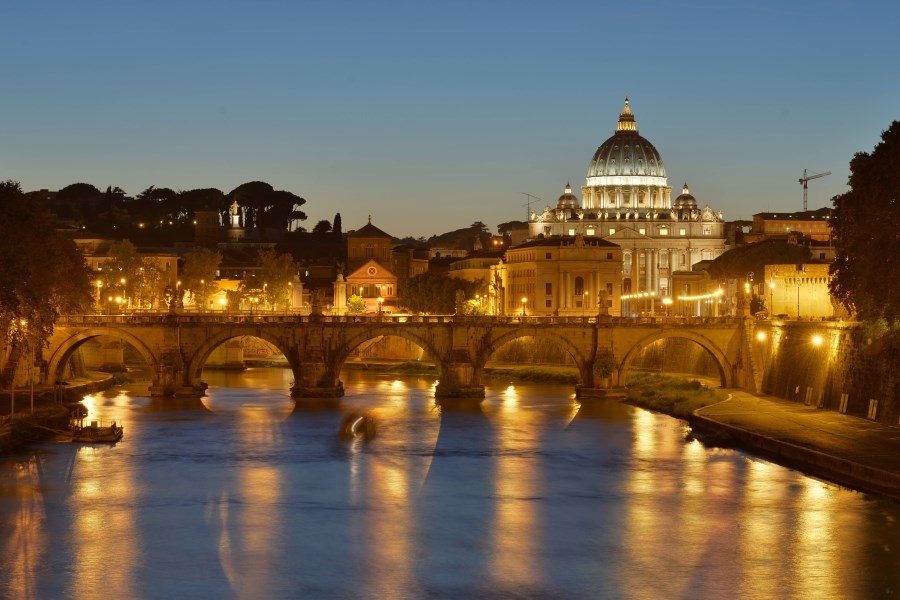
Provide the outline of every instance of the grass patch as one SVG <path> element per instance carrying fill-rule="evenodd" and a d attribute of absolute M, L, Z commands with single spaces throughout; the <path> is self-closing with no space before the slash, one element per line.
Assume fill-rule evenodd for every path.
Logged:
<path fill-rule="evenodd" d="M 679 418 L 688 419 L 695 410 L 726 399 L 726 394 L 720 390 L 705 387 L 697 380 L 688 380 L 663 374 L 638 372 L 629 376 L 627 384 L 628 390 L 626 401 L 635 405 L 667 414 Z"/>
<path fill-rule="evenodd" d="M 543 365 L 531 365 L 528 366 L 485 368 L 484 374 L 486 378 L 533 382 L 558 383 L 579 383 L 579 371 L 574 367 Z"/>

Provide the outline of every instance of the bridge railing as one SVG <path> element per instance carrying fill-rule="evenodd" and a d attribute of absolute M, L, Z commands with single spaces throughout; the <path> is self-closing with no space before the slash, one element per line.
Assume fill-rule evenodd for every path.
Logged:
<path fill-rule="evenodd" d="M 241 325 L 254 324 L 340 323 L 353 324 L 446 324 L 461 323 L 475 325 L 521 325 L 532 326 L 581 325 L 587 327 L 667 327 L 734 326 L 741 321 L 740 317 L 644 316 L 635 317 L 599 316 L 537 316 L 531 315 L 483 316 L 431 315 L 405 315 L 399 314 L 365 315 L 229 314 L 177 314 L 159 312 L 121 315 L 62 315 L 56 324 L 63 326 L 159 326 L 201 324 Z"/>

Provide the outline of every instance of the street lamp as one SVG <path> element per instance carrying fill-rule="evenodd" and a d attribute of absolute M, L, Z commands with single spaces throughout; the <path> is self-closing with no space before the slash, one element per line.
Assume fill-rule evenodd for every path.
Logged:
<path fill-rule="evenodd" d="M 673 302 L 671 297 L 666 297 L 662 299 L 662 302 L 665 307 L 665 317 L 667 317 L 669 308 L 672 303 Z"/>
<path fill-rule="evenodd" d="M 774 313 L 774 304 L 773 297 L 775 286 L 775 282 L 770 280 L 769 284 L 770 292 L 770 296 L 769 315 L 771 319 Z"/>
<path fill-rule="evenodd" d="M 526 316 L 527 297 L 522 297 L 521 301 L 522 303 L 522 317 Z"/>

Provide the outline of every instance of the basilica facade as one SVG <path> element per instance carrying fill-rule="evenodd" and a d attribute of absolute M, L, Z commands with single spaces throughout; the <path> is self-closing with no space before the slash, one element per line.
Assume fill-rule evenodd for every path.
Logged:
<path fill-rule="evenodd" d="M 571 186 L 567 184 L 555 207 L 547 206 L 541 213 L 531 212 L 529 216 L 529 238 L 533 240 L 557 236 L 599 238 L 621 247 L 623 262 L 621 285 L 616 286 L 622 295 L 650 292 L 661 298 L 681 295 L 683 290 L 672 290 L 672 274 L 677 271 L 690 271 L 697 262 L 715 258 L 726 250 L 725 223 L 721 212 L 715 212 L 707 205 L 700 207 L 686 184 L 673 203 L 663 160 L 653 144 L 639 134 L 635 118 L 626 99 L 615 133 L 598 147 L 591 160 L 582 192 L 583 204 L 572 192 Z"/>

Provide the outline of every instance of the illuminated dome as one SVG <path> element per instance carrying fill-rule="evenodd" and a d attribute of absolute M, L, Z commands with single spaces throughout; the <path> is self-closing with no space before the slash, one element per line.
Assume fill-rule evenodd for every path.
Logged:
<path fill-rule="evenodd" d="M 666 173 L 661 156 L 652 143 L 638 134 L 635 118 L 626 99 L 624 109 L 619 118 L 616 133 L 599 147 L 592 158 L 587 175 L 587 186 L 612 184 L 641 185 L 658 183 L 659 178 L 665 186 Z"/>
<path fill-rule="evenodd" d="M 674 208 L 679 209 L 697 209 L 697 202 L 694 196 L 690 194 L 687 182 L 684 183 L 682 194 L 675 199 Z"/>
<path fill-rule="evenodd" d="M 578 205 L 578 199 L 572 192 L 571 184 L 567 183 L 563 194 L 559 198 L 557 202 L 557 209 L 575 209 Z"/>
<path fill-rule="evenodd" d="M 668 184 L 664 165 L 659 153 L 649 141 L 638 134 L 635 118 L 626 97 L 624 108 L 619 117 L 616 132 L 597 149 L 590 163 L 585 185 L 582 189 L 583 208 L 587 210 L 612 209 L 627 209 L 631 211 L 650 211 L 669 210 L 671 206 L 671 188 Z"/>

